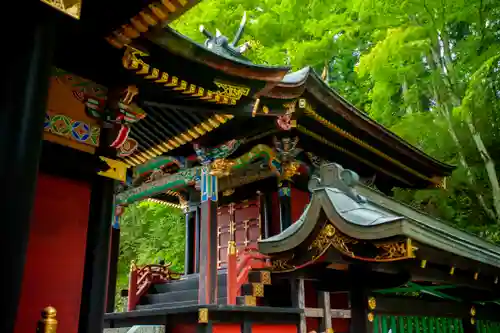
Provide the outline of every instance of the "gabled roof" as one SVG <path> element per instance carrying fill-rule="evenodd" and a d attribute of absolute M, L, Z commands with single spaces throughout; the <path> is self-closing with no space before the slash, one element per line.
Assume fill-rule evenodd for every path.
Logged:
<path fill-rule="evenodd" d="M 302 117 L 298 119 L 299 125 L 308 121 L 302 118 L 310 118 L 308 131 L 316 132 L 318 128 L 322 128 L 332 136 L 331 142 L 339 142 L 333 138 L 338 137 L 347 144 L 352 144 L 359 149 L 359 156 L 374 156 L 367 161 L 381 161 L 377 164 L 397 175 L 401 175 L 401 172 L 413 175 L 422 188 L 425 182 L 438 184 L 443 176 L 450 175 L 454 167 L 443 163 L 433 158 L 404 140 L 372 119 L 365 113 L 356 108 L 325 83 L 311 67 L 306 67 L 296 72 L 287 74 L 282 81 L 268 93 L 268 97 L 289 99 L 298 98 L 307 98 L 308 106 Z"/>
<path fill-rule="evenodd" d="M 309 244 L 325 225 L 331 225 L 337 234 L 331 237 L 344 237 L 345 244 L 349 244 L 349 240 L 353 240 L 352 244 L 374 244 L 377 249 L 384 248 L 384 244 L 398 243 L 406 249 L 407 253 L 401 253 L 400 260 L 411 260 L 417 259 L 468 269 L 473 266 L 479 271 L 497 275 L 500 267 L 500 247 L 469 234 L 393 200 L 369 188 L 357 184 L 355 174 L 335 164 L 321 166 L 321 176 L 312 182 L 313 191 L 312 200 L 299 220 L 280 234 L 260 241 L 259 250 L 263 253 L 274 256 L 294 250 L 304 244 Z M 344 248 L 337 248 L 342 254 L 354 259 L 383 262 L 385 258 L 376 252 L 374 257 L 356 254 L 348 245 Z M 436 257 L 426 257 L 432 252 Z M 332 239 L 332 246 L 336 246 Z"/>
<path fill-rule="evenodd" d="M 380 176 L 379 185 L 420 188 L 442 186 L 443 178 L 452 173 L 453 167 L 435 160 L 374 121 L 345 100 L 321 80 L 317 74 L 309 67 L 287 75 L 288 67 L 260 66 L 197 43 L 169 28 L 155 30 L 134 40 L 134 48 L 129 48 L 123 59 L 124 66 L 141 92 L 138 103 L 148 113 L 158 120 L 158 124 L 172 124 L 179 129 L 161 135 L 155 134 L 139 142 L 140 151 L 133 156 L 137 161 L 128 161 L 133 164 L 172 150 L 177 147 L 171 144 L 181 137 L 181 144 L 210 137 L 222 137 L 218 145 L 229 138 L 216 131 L 209 130 L 196 134 L 201 124 L 218 115 L 247 121 L 248 117 L 274 117 L 296 111 L 297 125 L 294 130 L 313 153 L 326 160 L 338 161 L 367 177 Z M 232 120 L 223 126 L 237 138 L 244 138 L 255 128 L 241 127 L 241 121 Z M 163 131 L 145 121 L 140 130 L 144 133 L 157 133 Z M 270 131 L 272 127 L 277 128 L 274 121 L 266 121 L 262 132 Z M 165 142 L 172 148 L 162 150 Z M 298 99 L 307 101 L 299 107 Z M 189 120 L 187 127 L 181 119 Z M 192 118 L 198 118 L 199 122 L 192 122 Z M 133 128 L 131 136 L 137 136 Z"/>

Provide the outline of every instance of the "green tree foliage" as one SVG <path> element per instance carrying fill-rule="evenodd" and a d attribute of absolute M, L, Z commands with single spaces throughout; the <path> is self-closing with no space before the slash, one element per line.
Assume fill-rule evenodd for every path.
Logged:
<path fill-rule="evenodd" d="M 500 161 L 499 105 L 500 2 L 493 0 L 376 0 L 222 0 L 204 0 L 172 26 L 200 43 L 204 38 L 197 29 L 202 24 L 213 32 L 217 28 L 230 38 L 236 30 L 243 12 L 247 12 L 248 22 L 244 39 L 253 45 L 247 56 L 256 63 L 276 65 L 288 64 L 295 70 L 308 65 L 321 73 L 326 67 L 328 84 L 371 116 L 419 148 L 440 160 L 459 166 L 448 181 L 446 190 L 396 191 L 396 197 L 421 209 L 495 241 L 499 241 L 500 215 L 500 189 L 497 176 L 497 166 Z"/>
<path fill-rule="evenodd" d="M 184 266 L 185 234 L 184 214 L 180 210 L 163 205 L 146 201 L 144 201 L 127 207 L 124 213 L 120 218 L 121 237 L 120 238 L 120 252 L 118 264 L 117 294 L 116 301 L 117 309 L 122 310 L 125 305 L 125 299 L 120 296 L 120 291 L 128 288 L 128 278 L 131 262 L 135 261 L 137 265 L 156 263 L 160 260 L 164 260 L 172 264 L 171 269 L 178 272 L 183 272 Z"/>

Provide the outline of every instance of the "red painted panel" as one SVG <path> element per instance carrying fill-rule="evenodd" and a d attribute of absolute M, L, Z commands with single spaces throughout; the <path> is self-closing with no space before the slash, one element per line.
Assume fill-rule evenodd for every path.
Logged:
<path fill-rule="evenodd" d="M 241 325 L 239 324 L 215 324 L 217 325 L 213 325 L 212 330 L 213 333 L 241 333 Z"/>
<path fill-rule="evenodd" d="M 197 329 L 197 325 L 195 324 L 176 324 L 172 329 L 172 333 L 196 333 Z"/>
<path fill-rule="evenodd" d="M 349 309 L 349 298 L 348 300 L 349 294 L 347 293 L 330 293 L 331 307 L 333 309 Z M 335 332 L 341 333 L 345 333 L 349 332 L 350 319 L 332 318 L 332 327 Z"/>
<path fill-rule="evenodd" d="M 310 200 L 310 196 L 309 192 L 304 192 L 292 187 L 291 196 L 292 203 L 291 212 L 292 223 L 295 223 L 299 219 Z M 272 214 L 271 216 L 272 220 L 270 224 L 270 231 L 271 235 L 275 235 L 280 233 L 280 217 L 279 198 L 276 192 L 272 194 Z"/>
<path fill-rule="evenodd" d="M 253 325 L 252 326 L 252 333 L 298 333 L 298 329 L 296 325 L 290 324 L 275 325 L 267 324 L 255 324 Z"/>
<path fill-rule="evenodd" d="M 338 319 L 334 318 L 333 320 L 332 318 L 332 327 L 335 333 L 349 333 L 350 319 Z"/>
<path fill-rule="evenodd" d="M 66 333 L 77 333 L 78 325 L 85 251 L 86 234 L 88 221 L 88 209 L 90 198 L 90 185 L 39 173 L 36 193 L 33 218 L 31 226 L 21 297 L 16 325 L 15 333 L 31 333 L 35 332 L 37 321 L 40 317 L 40 310 L 49 305 L 54 306 L 58 312 L 57 318 L 59 322 L 58 331 Z"/>
<path fill-rule="evenodd" d="M 270 234 L 271 236 L 276 235 L 280 233 L 280 214 L 279 201 L 279 197 L 277 192 L 273 192 L 271 198 L 272 205 L 271 207 L 272 211 L 270 224 L 269 228 Z"/>
<path fill-rule="evenodd" d="M 234 210 L 232 218 L 229 209 L 229 205 L 218 207 L 218 268 L 222 268 L 226 267 L 227 255 L 227 248 L 230 235 L 230 221 L 234 218 L 235 235 L 235 239 L 238 251 L 243 251 L 244 248 L 249 247 L 256 247 L 261 233 L 260 216 L 260 209 L 258 200 L 249 200 L 234 205 Z"/>
<path fill-rule="evenodd" d="M 307 332 L 315 331 L 319 331 L 320 324 L 320 320 L 317 318 L 308 318 L 310 317 L 306 318 L 306 324 Z"/>
<path fill-rule="evenodd" d="M 303 212 L 305 208 L 308 204 L 310 200 L 310 193 L 308 192 L 304 192 L 295 188 L 292 187 L 291 196 L 292 201 L 291 210 L 292 223 L 294 223 L 299 219 Z"/>

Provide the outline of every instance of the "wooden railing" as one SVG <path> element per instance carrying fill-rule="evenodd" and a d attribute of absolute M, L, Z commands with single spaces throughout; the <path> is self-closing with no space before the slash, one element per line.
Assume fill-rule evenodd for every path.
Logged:
<path fill-rule="evenodd" d="M 42 318 L 38 321 L 37 326 L 36 332 L 39 333 L 56 333 L 58 322 L 56 318 L 57 314 L 56 308 L 49 306 L 42 310 L 41 317 Z"/>
<path fill-rule="evenodd" d="M 127 311 L 131 311 L 135 309 L 141 297 L 146 293 L 150 286 L 154 284 L 167 283 L 173 280 L 178 280 L 182 274 L 169 270 L 170 264 L 153 264 L 137 267 L 134 262 L 132 262 L 129 276 L 129 282 L 127 306 Z"/>
<path fill-rule="evenodd" d="M 269 267 L 270 265 L 268 257 L 258 252 L 257 248 L 253 247 L 248 247 L 243 250 L 241 254 L 238 254 L 236 250 L 236 245 L 234 241 L 229 241 L 228 251 L 227 278 L 227 301 L 228 305 L 235 305 L 237 296 L 240 295 L 241 287 L 248 282 L 248 276 L 250 271 L 254 269 L 263 269 Z"/>

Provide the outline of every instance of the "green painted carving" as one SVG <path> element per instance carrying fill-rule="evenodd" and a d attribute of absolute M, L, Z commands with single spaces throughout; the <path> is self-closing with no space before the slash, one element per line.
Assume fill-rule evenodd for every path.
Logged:
<path fill-rule="evenodd" d="M 122 192 L 116 196 L 116 204 L 124 205 L 129 204 L 135 201 L 149 197 L 169 190 L 182 188 L 187 186 L 193 184 L 200 179 L 201 171 L 201 167 L 195 167 L 189 169 L 183 170 L 171 175 L 166 176 L 154 181 L 143 184 L 135 188 Z"/>
<path fill-rule="evenodd" d="M 203 147 L 197 144 L 193 144 L 193 147 L 196 153 L 198 159 L 201 164 L 207 164 L 213 162 L 214 160 L 227 158 L 229 156 L 240 146 L 241 142 L 240 140 L 233 139 L 217 147 L 209 149 Z"/>
<path fill-rule="evenodd" d="M 267 164 L 271 170 L 279 174 L 279 162 L 276 157 L 274 150 L 270 147 L 266 145 L 260 144 L 255 146 L 247 153 L 243 155 L 238 158 L 233 160 L 234 164 L 232 168 L 234 170 L 245 168 L 247 166 L 251 163 L 259 159 L 263 159 Z"/>
<path fill-rule="evenodd" d="M 126 205 L 138 200 L 156 195 L 164 192 L 167 190 L 179 189 L 193 184 L 199 181 L 201 173 L 201 166 L 182 170 L 174 174 L 163 176 L 161 178 L 143 183 L 141 185 L 118 194 L 116 197 L 117 204 Z M 248 167 L 254 162 L 258 160 L 262 160 L 276 176 L 280 176 L 280 163 L 277 158 L 273 149 L 266 145 L 259 144 L 253 147 L 250 151 L 231 161 L 229 171 L 235 171 L 244 169 Z M 175 163 L 176 159 L 169 157 L 161 157 L 136 168 L 135 172 L 142 174 L 162 167 L 167 163 Z"/>
<path fill-rule="evenodd" d="M 176 165 L 180 168 L 184 166 L 184 163 L 182 163 L 181 159 L 169 156 L 160 156 L 153 159 L 143 164 L 139 165 L 134 168 L 134 177 L 142 176 L 157 169 L 163 168 L 172 165 Z"/>

